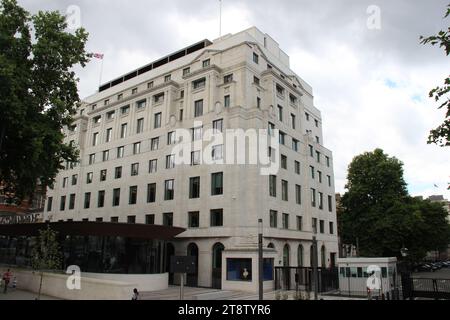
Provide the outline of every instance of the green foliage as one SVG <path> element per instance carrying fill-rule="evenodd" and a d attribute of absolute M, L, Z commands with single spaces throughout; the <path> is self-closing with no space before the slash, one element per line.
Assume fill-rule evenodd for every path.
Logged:
<path fill-rule="evenodd" d="M 58 233 L 47 226 L 47 228 L 39 231 L 39 235 L 36 240 L 35 246 L 33 247 L 32 256 L 32 265 L 33 269 L 41 271 L 48 270 L 57 270 L 61 267 L 62 257 L 59 245 L 57 238 Z"/>
<path fill-rule="evenodd" d="M 443 100 L 445 101 L 440 103 L 439 109 L 446 108 L 447 110 L 444 121 L 440 126 L 430 132 L 428 144 L 434 143 L 443 146 L 450 146 L 450 101 L 448 94 L 450 91 L 450 77 L 447 77 L 444 81 L 444 86 L 439 86 L 431 90 L 429 94 L 430 98 L 434 98 L 436 102 Z M 426 37 L 420 36 L 421 44 L 429 44 L 433 46 L 438 45 L 443 48 L 447 56 L 450 54 L 450 26 L 447 31 L 439 31 L 437 35 Z M 450 14 L 450 5 L 448 5 L 446 14 L 443 18 L 447 18 Z"/>
<path fill-rule="evenodd" d="M 64 137 L 62 131 L 63 127 L 70 124 L 80 102 L 77 89 L 77 78 L 72 70 L 73 66 L 79 64 L 84 67 L 91 55 L 85 52 L 85 46 L 88 36 L 87 32 L 82 28 L 70 33 L 66 31 L 67 25 L 64 16 L 57 12 L 41 12 L 32 16 L 17 4 L 16 0 L 1 0 L 0 5 L 0 168 L 0 179 L 7 192 L 14 193 L 19 200 L 33 194 L 38 183 L 44 186 L 52 185 L 58 171 L 66 161 L 77 162 L 78 151 L 63 142 Z"/>
<path fill-rule="evenodd" d="M 400 257 L 400 248 L 406 246 L 409 250 L 409 258 L 413 260 L 419 260 L 423 258 L 427 251 L 445 248 L 450 241 L 450 228 L 446 219 L 447 213 L 441 204 L 410 197 L 407 192 L 403 174 L 402 163 L 394 157 L 388 157 L 381 149 L 377 149 L 373 152 L 368 152 L 354 158 L 349 167 L 347 192 L 342 198 L 342 214 L 338 214 L 342 240 L 346 243 L 359 243 L 359 252 L 361 256 L 395 256 Z"/>

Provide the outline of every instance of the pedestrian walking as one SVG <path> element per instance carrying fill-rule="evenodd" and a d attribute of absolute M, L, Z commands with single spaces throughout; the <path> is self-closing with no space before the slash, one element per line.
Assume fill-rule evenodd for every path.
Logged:
<path fill-rule="evenodd" d="M 8 286 L 11 279 L 12 275 L 10 271 L 10 269 L 6 269 L 8 270 L 3 274 L 2 280 L 4 281 L 4 293 L 6 294 L 7 292 Z"/>
<path fill-rule="evenodd" d="M 132 300 L 139 300 L 140 298 L 139 293 L 137 289 L 138 288 L 134 288 L 133 293 Z"/>

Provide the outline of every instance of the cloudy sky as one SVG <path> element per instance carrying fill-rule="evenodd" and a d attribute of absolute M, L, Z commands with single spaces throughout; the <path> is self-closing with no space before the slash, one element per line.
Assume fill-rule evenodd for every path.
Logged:
<path fill-rule="evenodd" d="M 291 58 L 291 68 L 314 88 L 316 106 L 323 112 L 324 145 L 333 151 L 337 191 L 343 193 L 348 165 L 354 156 L 379 147 L 404 162 L 405 178 L 412 195 L 444 194 L 450 200 L 450 191 L 446 191 L 450 176 L 450 149 L 425 144 L 429 130 L 442 122 L 444 114 L 428 96 L 429 89 L 441 84 L 448 73 L 450 58 L 445 56 L 441 48 L 419 45 L 419 35 L 432 35 L 450 25 L 450 19 L 443 19 L 447 1 L 371 0 L 320 0 L 271 0 L 247 1 L 223 0 L 222 33 L 234 33 L 254 25 L 274 38 Z M 53 9 L 65 12 L 73 4 L 80 9 L 82 26 L 90 33 L 88 51 L 105 53 L 103 82 L 205 38 L 213 40 L 219 36 L 219 0 L 214 0 L 88 0 L 18 0 L 30 12 Z M 78 69 L 80 96 L 84 97 L 94 93 L 99 84 L 100 64 L 98 60 L 93 60 L 84 70 Z M 380 20 L 373 20 L 377 15 L 378 8 Z"/>

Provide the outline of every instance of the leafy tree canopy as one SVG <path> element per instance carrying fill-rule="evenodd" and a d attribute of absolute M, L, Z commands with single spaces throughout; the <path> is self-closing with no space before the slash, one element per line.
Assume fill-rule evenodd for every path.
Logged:
<path fill-rule="evenodd" d="M 44 186 L 52 185 L 58 170 L 62 169 L 62 164 L 67 161 L 77 161 L 78 153 L 73 147 L 64 143 L 63 127 L 71 124 L 73 116 L 80 101 L 77 89 L 78 80 L 72 69 L 77 63 L 84 67 L 91 55 L 85 52 L 85 46 L 88 36 L 87 32 L 82 28 L 76 30 L 72 33 L 68 32 L 65 17 L 58 12 L 40 12 L 32 16 L 17 4 L 17 0 L 1 0 L 0 5 L 0 173 L 0 181 L 5 193 L 12 193 L 19 199 L 32 195 L 38 183 Z"/>

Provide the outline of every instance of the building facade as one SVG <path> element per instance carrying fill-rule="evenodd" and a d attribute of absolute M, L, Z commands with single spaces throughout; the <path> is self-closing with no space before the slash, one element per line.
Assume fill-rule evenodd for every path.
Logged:
<path fill-rule="evenodd" d="M 212 42 L 206 40 L 155 62 L 100 87 L 99 92 L 85 99 L 76 116 L 73 125 L 66 130 L 66 142 L 74 144 L 80 149 L 80 163 L 67 165 L 58 175 L 55 185 L 48 190 L 44 219 L 51 221 L 100 221 L 179 226 L 187 229 L 168 246 L 169 255 L 195 255 L 198 260 L 198 273 L 188 276 L 188 285 L 223 288 L 226 281 L 238 288 L 257 279 L 254 263 L 258 239 L 258 219 L 263 219 L 265 280 L 272 281 L 270 271 L 275 265 L 310 266 L 312 238 L 315 230 L 318 241 L 319 266 L 334 266 L 338 251 L 333 163 L 332 153 L 324 147 L 321 113 L 314 106 L 312 88 L 289 68 L 289 58 L 272 38 L 254 27 L 236 34 L 224 36 Z M 280 170 L 270 175 L 261 174 L 262 165 L 248 163 L 204 164 L 202 154 L 210 152 L 215 160 L 226 159 L 225 143 L 213 145 L 211 151 L 206 148 L 210 143 L 201 137 L 209 129 L 218 134 L 227 130 L 267 130 L 269 136 L 278 133 Z M 174 146 L 188 142 L 176 136 L 181 128 L 190 131 L 194 142 L 188 164 L 178 164 L 174 157 Z M 274 153 L 270 148 L 267 152 L 273 159 Z"/>

